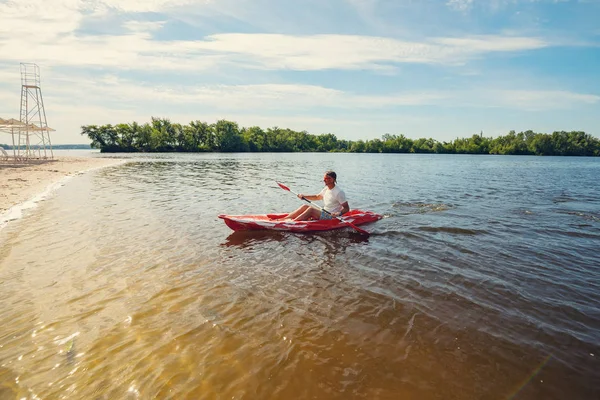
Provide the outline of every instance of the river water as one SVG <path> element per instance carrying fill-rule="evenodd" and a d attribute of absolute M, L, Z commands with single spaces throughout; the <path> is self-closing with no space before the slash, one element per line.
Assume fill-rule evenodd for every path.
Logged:
<path fill-rule="evenodd" d="M 0 233 L 0 399 L 496 399 L 600 399 L 600 160 L 590 158 L 436 155 L 304 154 L 160 154 L 156 155 L 122 155 L 131 162 L 77 176 L 19 220 L 10 222 Z M 334 169 L 352 207 L 375 211 L 385 216 L 382 220 L 362 227 L 372 233 L 367 240 L 349 229 L 313 234 L 265 232 L 233 233 L 216 215 L 291 211 L 303 202 L 275 185 L 275 179 L 302 193 L 317 193 L 326 169 Z"/>

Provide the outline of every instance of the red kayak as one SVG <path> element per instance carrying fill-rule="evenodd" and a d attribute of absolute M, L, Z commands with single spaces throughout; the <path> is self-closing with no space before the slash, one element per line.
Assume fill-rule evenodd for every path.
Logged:
<path fill-rule="evenodd" d="M 235 231 L 248 230 L 272 230 L 298 232 L 302 232 L 323 231 L 349 227 L 349 225 L 336 218 L 329 220 L 311 220 L 307 221 L 277 220 L 284 217 L 288 214 L 237 215 L 227 215 L 221 214 L 218 217 L 224 220 L 227 226 Z M 342 219 L 354 225 L 358 225 L 376 221 L 383 217 L 370 211 L 352 210 L 343 215 Z"/>

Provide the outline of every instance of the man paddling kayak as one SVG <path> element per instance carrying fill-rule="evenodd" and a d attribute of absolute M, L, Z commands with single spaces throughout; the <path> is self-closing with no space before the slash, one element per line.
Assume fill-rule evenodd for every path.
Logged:
<path fill-rule="evenodd" d="M 331 219 L 343 215 L 349 211 L 349 206 L 344 191 L 339 188 L 336 184 L 337 174 L 333 171 L 326 171 L 323 180 L 326 185 L 320 193 L 315 195 L 306 195 L 300 194 L 296 195 L 301 199 L 304 198 L 311 201 L 319 200 L 323 200 L 325 210 L 332 214 L 327 213 L 309 205 L 303 205 L 283 218 L 281 219 L 291 219 L 297 221 L 303 221 L 311 219 L 316 220 L 320 220 Z"/>

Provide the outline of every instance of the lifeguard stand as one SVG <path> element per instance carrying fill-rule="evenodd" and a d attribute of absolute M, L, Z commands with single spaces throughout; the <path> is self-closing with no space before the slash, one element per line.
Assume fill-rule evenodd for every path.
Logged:
<path fill-rule="evenodd" d="M 41 89 L 40 71 L 38 65 L 31 63 L 20 63 L 22 88 L 21 93 L 20 120 L 21 124 L 18 128 L 18 140 L 16 141 L 15 158 L 22 160 L 37 159 L 54 159 L 49 131 L 55 131 L 48 127 Z"/>

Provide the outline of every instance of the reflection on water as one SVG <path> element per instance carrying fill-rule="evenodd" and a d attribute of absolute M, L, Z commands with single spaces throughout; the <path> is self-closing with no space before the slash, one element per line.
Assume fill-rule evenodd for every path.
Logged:
<path fill-rule="evenodd" d="M 130 155 L 132 163 L 77 177 L 29 215 L 0 232 L 0 399 L 270 398 L 465 399 L 590 399 L 599 397 L 600 287 L 597 248 L 600 231 L 597 160 L 565 158 L 315 154 L 183 155 Z M 335 168 L 352 207 L 370 209 L 387 217 L 363 227 L 372 233 L 368 240 L 350 229 L 312 234 L 277 232 L 231 232 L 216 215 L 223 213 L 242 214 L 292 211 L 300 202 L 276 186 L 275 178 L 303 192 L 317 192 L 322 171 Z"/>
<path fill-rule="evenodd" d="M 367 236 L 352 231 L 350 227 L 347 229 L 343 228 L 335 231 L 331 231 L 317 232 L 305 234 L 297 234 L 278 231 L 239 231 L 231 233 L 226 239 L 223 245 L 228 246 L 237 246 L 244 249 L 252 249 L 255 247 L 259 248 L 262 244 L 270 242 L 283 242 L 290 239 L 290 236 L 296 236 L 296 239 L 303 240 L 308 244 L 319 238 L 328 244 L 327 249 L 343 251 L 347 246 L 352 244 L 367 243 L 369 240 Z M 361 225 L 365 227 L 369 225 Z"/>
<path fill-rule="evenodd" d="M 237 231 L 239 232 L 234 232 L 227 237 L 223 245 L 228 246 L 236 246 L 244 249 L 247 248 L 251 248 L 262 243 L 274 241 L 281 242 L 286 239 L 286 234 L 278 231 Z"/>

